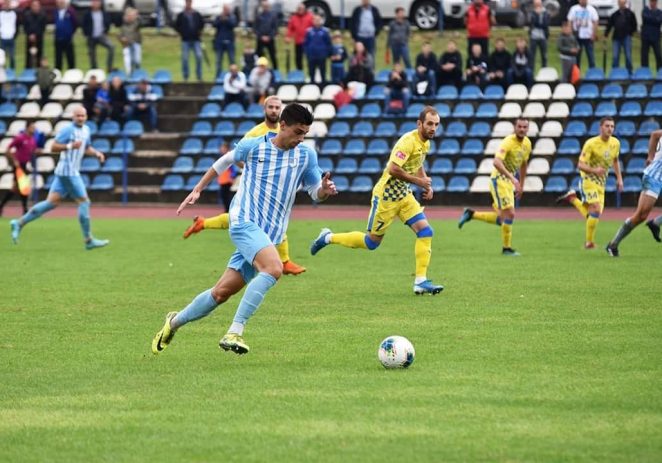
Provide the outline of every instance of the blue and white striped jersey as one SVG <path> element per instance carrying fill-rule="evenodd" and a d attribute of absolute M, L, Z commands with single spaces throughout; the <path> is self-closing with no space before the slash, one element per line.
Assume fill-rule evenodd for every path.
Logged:
<path fill-rule="evenodd" d="M 83 142 L 78 149 L 64 150 L 60 153 L 59 161 L 54 171 L 55 175 L 64 176 L 78 176 L 82 158 L 87 148 L 91 142 L 89 127 L 84 124 L 81 128 L 72 122 L 70 125 L 66 126 L 56 135 L 55 139 L 56 143 L 65 144 L 79 140 Z"/>
<path fill-rule="evenodd" d="M 312 197 L 316 198 L 317 189 L 321 186 L 321 172 L 318 166 L 316 151 L 302 144 L 290 150 L 277 149 L 268 134 L 262 137 L 243 139 L 237 144 L 234 151 L 234 162 L 244 162 L 244 169 L 239 188 L 231 203 L 229 214 L 231 226 L 252 221 L 266 233 L 274 244 L 280 244 L 287 229 L 290 215 L 298 188 L 302 185 Z"/>
<path fill-rule="evenodd" d="M 658 142 L 655 155 L 653 161 L 646 167 L 644 171 L 644 175 L 646 175 L 653 179 L 658 181 L 662 181 L 662 137 Z"/>

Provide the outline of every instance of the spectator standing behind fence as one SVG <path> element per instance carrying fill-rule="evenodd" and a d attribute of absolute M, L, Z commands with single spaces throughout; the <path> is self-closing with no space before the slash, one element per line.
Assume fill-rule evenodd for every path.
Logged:
<path fill-rule="evenodd" d="M 431 96 L 435 95 L 437 89 L 435 72 L 438 66 L 436 56 L 432 51 L 431 42 L 424 42 L 422 46 L 421 52 L 417 55 L 415 63 L 414 91 L 417 96 Z"/>
<path fill-rule="evenodd" d="M 465 74 L 467 83 L 477 85 L 482 88 L 487 78 L 487 74 L 488 66 L 480 45 L 476 43 L 472 45 L 470 57 L 469 55 L 467 61 Z"/>
<path fill-rule="evenodd" d="M 516 47 L 513 53 L 511 63 L 511 68 L 508 75 L 508 84 L 518 83 L 523 84 L 529 89 L 533 83 L 533 73 L 530 60 L 530 53 L 527 47 L 526 39 L 518 38 L 516 42 Z"/>
<path fill-rule="evenodd" d="M 157 132 L 158 117 L 156 107 L 157 99 L 157 95 L 152 92 L 152 87 L 146 79 L 141 79 L 141 80 L 136 87 L 128 96 L 131 106 L 129 115 L 129 119 L 136 119 L 141 121 L 146 117 L 151 131 Z"/>
<path fill-rule="evenodd" d="M 494 15 L 489 6 L 485 4 L 483 0 L 473 0 L 472 4 L 467 10 L 464 21 L 467 32 L 467 56 L 471 54 L 472 45 L 476 43 L 480 45 L 484 56 L 489 56 L 489 42 L 491 26 L 496 24 L 496 20 Z"/>
<path fill-rule="evenodd" d="M 577 64 L 581 68 L 581 58 L 582 50 L 585 50 L 587 55 L 589 68 L 595 67 L 594 50 L 593 44 L 595 39 L 598 26 L 599 17 L 596 9 L 592 6 L 587 4 L 588 0 L 579 0 L 579 4 L 572 6 L 569 11 L 567 19 L 571 24 L 574 32 L 578 40 L 579 46 L 579 51 L 577 57 Z"/>
<path fill-rule="evenodd" d="M 656 62 L 656 69 L 662 68 L 662 55 L 660 47 L 660 29 L 662 25 L 662 10 L 658 9 L 657 0 L 649 0 L 649 6 L 644 7 L 642 14 L 641 45 L 641 67 L 649 67 L 649 49 L 652 47 Z"/>
<path fill-rule="evenodd" d="M 567 83 L 571 81 L 571 76 L 572 70 L 576 62 L 576 57 L 579 52 L 579 45 L 575 36 L 574 36 L 570 22 L 566 21 L 562 25 L 561 33 L 557 40 L 557 48 L 559 52 L 562 67 L 561 78 L 561 83 Z"/>
<path fill-rule="evenodd" d="M 542 0 L 534 0 L 534 7 L 529 17 L 529 28 L 530 50 L 531 54 L 530 58 L 531 69 L 535 69 L 535 60 L 536 50 L 539 49 L 541 57 L 542 67 L 547 67 L 547 41 L 549 38 L 549 32 L 550 18 L 549 14 L 543 6 Z"/>
<path fill-rule="evenodd" d="M 55 68 L 63 71 L 63 55 L 66 55 L 68 68 L 75 68 L 75 53 L 73 39 L 74 34 L 78 26 L 75 10 L 67 5 L 67 0 L 56 0 L 57 9 L 55 13 L 55 26 L 54 30 L 55 44 Z"/>
<path fill-rule="evenodd" d="M 202 30 L 204 26 L 204 21 L 200 13 L 192 8 L 192 0 L 186 0 L 184 10 L 178 14 L 175 24 L 175 29 L 179 34 L 181 39 L 182 69 L 183 80 L 187 81 L 189 77 L 189 59 L 190 51 L 193 51 L 196 64 L 196 76 L 198 81 L 202 81 L 202 50 L 200 38 Z"/>
<path fill-rule="evenodd" d="M 368 53 L 373 57 L 375 56 L 376 42 L 376 38 L 383 26 L 382 19 L 379 10 L 370 3 L 370 0 L 361 0 L 361 5 L 354 9 L 351 20 L 351 32 L 352 38 L 356 41 L 363 43 Z"/>
<path fill-rule="evenodd" d="M 326 62 L 333 51 L 331 37 L 328 29 L 323 26 L 323 20 L 319 15 L 315 15 L 313 21 L 313 27 L 309 28 L 306 34 L 304 42 L 304 47 L 309 70 L 310 82 L 315 83 L 316 71 L 319 70 L 321 78 L 321 86 L 326 85 Z"/>
<path fill-rule="evenodd" d="M 396 18 L 390 22 L 387 40 L 387 47 L 390 49 L 394 64 L 402 60 L 405 68 L 410 69 L 411 65 L 408 45 L 411 33 L 411 29 L 409 21 L 405 16 L 405 10 L 401 7 L 395 8 Z"/>
<path fill-rule="evenodd" d="M 610 16 L 605 32 L 605 39 L 609 36 L 610 31 L 613 29 L 612 45 L 612 68 L 619 67 L 620 61 L 620 53 L 622 48 L 625 56 L 626 67 L 630 73 L 633 71 L 632 60 L 632 36 L 637 30 L 637 21 L 633 12 L 627 7 L 626 0 L 618 0 L 619 9 Z"/>
<path fill-rule="evenodd" d="M 3 209 L 6 204 L 15 194 L 19 195 L 24 214 L 28 213 L 28 196 L 21 193 L 18 187 L 18 178 L 17 169 L 21 168 L 26 174 L 28 162 L 32 162 L 34 156 L 38 151 L 36 140 L 34 136 L 35 130 L 35 125 L 34 121 L 28 121 L 25 130 L 14 137 L 8 147 L 7 150 L 8 157 L 12 165 L 14 174 L 14 179 L 11 189 L 7 191 L 4 197 L 0 203 L 0 216 L 2 216 Z"/>
<path fill-rule="evenodd" d="M 331 80 L 333 84 L 339 84 L 344 81 L 345 73 L 345 62 L 348 56 L 347 51 L 344 45 L 341 32 L 335 31 L 332 37 L 332 51 L 330 59 L 331 63 Z"/>
<path fill-rule="evenodd" d="M 437 84 L 440 88 L 443 85 L 453 85 L 459 89 L 462 85 L 462 79 L 463 75 L 462 66 L 462 57 L 460 53 L 457 49 L 457 45 L 454 41 L 450 40 L 447 44 L 446 52 L 442 54 L 439 60 L 439 64 L 437 70 Z"/>
<path fill-rule="evenodd" d="M 26 60 L 25 58 L 26 68 L 36 68 L 40 65 L 43 54 L 43 40 L 47 22 L 47 19 L 41 8 L 41 2 L 38 0 L 33 0 L 30 5 L 30 9 L 25 12 L 23 18 L 23 25 L 26 38 Z"/>
<path fill-rule="evenodd" d="M 107 49 L 107 59 L 106 68 L 109 73 L 113 67 L 114 46 L 107 35 L 111 25 L 111 20 L 109 15 L 102 10 L 101 0 L 91 0 L 90 8 L 83 17 L 82 26 L 83 32 L 87 40 L 87 45 L 90 64 L 90 68 L 97 69 L 96 48 L 99 45 Z"/>
<path fill-rule="evenodd" d="M 256 17 L 254 26 L 254 30 L 257 38 L 256 49 L 256 53 L 259 57 L 263 57 L 265 48 L 268 52 L 274 69 L 278 69 L 278 65 L 275 40 L 278 34 L 278 18 L 276 13 L 272 11 L 270 3 L 266 0 L 261 0 L 261 11 Z"/>
<path fill-rule="evenodd" d="M 0 46 L 5 51 L 9 66 L 12 69 L 16 69 L 15 54 L 15 44 L 18 31 L 18 18 L 16 12 L 11 7 L 10 0 L 0 0 L 0 4 L 2 5 L 2 10 L 0 10 Z"/>
<path fill-rule="evenodd" d="M 216 78 L 219 78 L 222 72 L 222 63 L 224 55 L 227 53 L 228 57 L 228 67 L 235 62 L 235 37 L 234 30 L 237 25 L 237 17 L 233 14 L 229 4 L 225 4 L 220 15 L 214 20 L 213 26 L 216 30 L 213 44 L 216 57 Z"/>
<path fill-rule="evenodd" d="M 507 76 L 511 66 L 511 54 L 506 50 L 504 38 L 498 38 L 495 42 L 495 50 L 490 55 L 488 62 L 488 68 L 487 81 L 492 84 L 500 85 L 504 87 L 504 90 L 507 86 Z"/>
<path fill-rule="evenodd" d="M 130 106 L 126 89 L 122 80 L 119 76 L 114 76 L 111 80 L 109 91 L 110 107 L 110 117 L 111 119 L 123 124 L 130 110 Z"/>
<path fill-rule="evenodd" d="M 119 39 L 123 47 L 123 58 L 126 75 L 130 75 L 135 70 L 141 68 L 142 52 L 141 44 L 142 40 L 140 29 L 140 22 L 138 12 L 135 8 L 127 8 L 124 13 L 123 20 L 120 31 Z"/>
<path fill-rule="evenodd" d="M 228 71 L 223 78 L 224 100 L 225 105 L 234 102 L 238 102 L 244 107 L 246 103 L 246 94 L 247 80 L 245 74 L 240 70 L 236 64 L 231 64 Z"/>
<path fill-rule="evenodd" d="M 285 37 L 285 41 L 288 45 L 294 39 L 295 51 L 295 68 L 298 70 L 303 70 L 304 43 L 307 30 L 313 26 L 313 14 L 307 10 L 304 3 L 299 3 L 295 12 L 295 13 L 290 16 L 287 27 L 287 32 Z"/>
<path fill-rule="evenodd" d="M 253 102 L 262 104 L 267 96 L 273 93 L 272 82 L 273 84 L 273 75 L 269 68 L 269 63 L 268 59 L 264 57 L 260 57 L 257 61 L 256 65 L 252 70 L 248 79 L 249 87 L 246 92 L 250 94 L 250 102 L 253 103 Z"/>

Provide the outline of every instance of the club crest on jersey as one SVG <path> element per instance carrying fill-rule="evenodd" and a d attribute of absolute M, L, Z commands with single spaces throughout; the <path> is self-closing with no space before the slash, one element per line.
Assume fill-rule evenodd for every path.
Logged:
<path fill-rule="evenodd" d="M 608 150 L 606 150 L 604 154 L 604 156 L 605 160 L 609 160 L 610 156 L 610 151 Z"/>
<path fill-rule="evenodd" d="M 396 157 L 405 161 L 406 157 L 405 153 L 401 152 L 402 151 L 397 151 L 396 153 Z"/>

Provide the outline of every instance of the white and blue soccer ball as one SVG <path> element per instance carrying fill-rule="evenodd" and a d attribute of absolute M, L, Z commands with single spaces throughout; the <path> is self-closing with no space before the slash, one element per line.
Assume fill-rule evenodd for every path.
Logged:
<path fill-rule="evenodd" d="M 388 369 L 401 368 L 407 368 L 414 362 L 415 356 L 415 350 L 413 345 L 407 338 L 400 336 L 389 336 L 380 343 L 378 353 L 378 357 L 383 366 Z"/>

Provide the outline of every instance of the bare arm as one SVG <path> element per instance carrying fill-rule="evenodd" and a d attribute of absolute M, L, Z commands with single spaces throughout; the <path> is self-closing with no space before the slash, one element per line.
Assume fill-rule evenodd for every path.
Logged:
<path fill-rule="evenodd" d="M 424 191 L 423 195 L 423 199 L 427 200 L 431 200 L 433 197 L 433 193 L 434 195 L 433 189 L 430 187 L 428 190 Z M 422 165 L 418 172 L 419 177 L 422 178 L 427 178 L 427 175 L 424 166 Z"/>
<path fill-rule="evenodd" d="M 85 151 L 85 155 L 90 155 L 95 156 L 103 163 L 105 160 L 105 155 L 100 151 L 90 145 L 88 146 L 87 146 Z"/>
<path fill-rule="evenodd" d="M 518 196 L 517 194 L 517 198 L 521 198 L 521 197 L 523 193 L 523 187 L 525 183 L 525 179 L 527 174 L 528 165 L 525 161 L 520 167 L 519 174 L 519 182 L 521 186 L 521 191 L 520 189 Z"/>
<path fill-rule="evenodd" d="M 515 191 L 516 197 L 520 197 L 522 193 L 522 183 L 510 172 L 506 168 L 504 164 L 502 159 L 495 157 L 493 164 L 494 168 L 501 174 L 508 178 L 515 187 Z"/>
<path fill-rule="evenodd" d="M 662 136 L 662 130 L 656 130 L 651 133 L 651 135 L 649 139 L 648 154 L 646 161 L 646 165 L 650 164 L 653 160 L 656 152 L 659 141 Z"/>
<path fill-rule="evenodd" d="M 428 176 L 421 177 L 410 174 L 406 172 L 403 168 L 392 162 L 389 162 L 388 167 L 388 171 L 391 176 L 397 179 L 413 184 L 418 185 L 426 191 L 430 189 L 431 185 L 431 180 Z M 421 172 L 419 170 L 419 175 Z"/>
<path fill-rule="evenodd" d="M 177 210 L 177 216 L 189 205 L 194 205 L 200 196 L 202 192 L 210 182 L 218 176 L 218 175 L 212 166 L 208 170 L 199 181 L 193 189 L 180 205 Z"/>
<path fill-rule="evenodd" d="M 613 166 L 614 172 L 616 176 L 617 182 L 617 187 L 618 191 L 623 191 L 623 181 L 620 167 L 620 163 L 618 158 L 617 157 L 614 161 Z"/>

